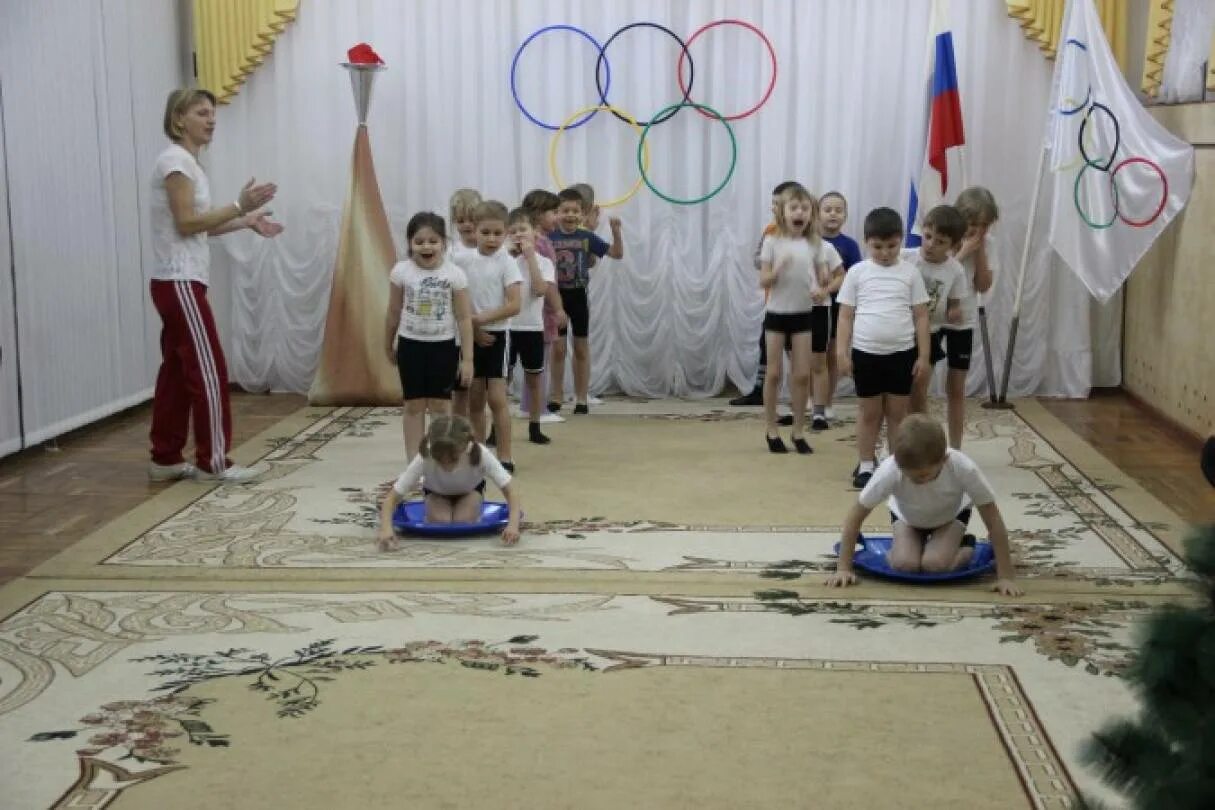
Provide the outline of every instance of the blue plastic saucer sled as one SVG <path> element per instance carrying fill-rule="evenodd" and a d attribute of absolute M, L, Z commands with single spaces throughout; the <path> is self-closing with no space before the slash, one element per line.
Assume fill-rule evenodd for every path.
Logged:
<path fill-rule="evenodd" d="M 889 565 L 887 557 L 892 545 L 892 538 L 888 536 L 866 537 L 862 535 L 858 537 L 858 543 L 853 560 L 855 567 L 873 575 L 889 579 L 917 583 L 935 582 L 966 579 L 990 572 L 995 566 L 994 552 L 990 543 L 985 541 L 977 542 L 971 560 L 966 567 L 952 571 L 937 573 L 913 573 L 892 569 Z M 834 550 L 838 556 L 839 544 L 835 543 Z"/>
<path fill-rule="evenodd" d="M 509 509 L 506 503 L 486 501 L 482 503 L 480 521 L 473 523 L 425 523 L 426 506 L 424 501 L 409 501 L 398 504 L 393 515 L 393 526 L 396 533 L 440 537 L 456 537 L 501 532 L 509 522 Z"/>

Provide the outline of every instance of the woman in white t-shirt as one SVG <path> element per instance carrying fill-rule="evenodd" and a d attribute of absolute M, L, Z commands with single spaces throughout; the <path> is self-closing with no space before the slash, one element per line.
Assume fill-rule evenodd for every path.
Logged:
<path fill-rule="evenodd" d="M 411 217 L 406 229 L 409 257 L 395 264 L 390 274 L 390 296 L 385 325 L 387 358 L 398 367 L 403 393 L 403 427 L 407 459 L 413 459 L 422 440 L 427 412 L 434 416 L 450 414 L 453 387 L 457 381 L 467 386 L 473 376 L 471 312 L 465 273 L 446 258 L 446 228 L 443 218 L 431 212 L 421 212 Z"/>
<path fill-rule="evenodd" d="M 790 391 L 793 422 L 791 437 L 797 453 L 808 454 L 813 451 L 804 438 L 805 409 L 809 398 L 815 333 L 821 334 L 822 351 L 826 346 L 829 327 L 829 245 L 819 236 L 818 203 L 804 188 L 797 186 L 781 193 L 776 211 L 777 233 L 764 239 L 760 253 L 760 285 L 768 291 L 764 327 L 768 358 L 775 358 L 766 371 L 763 395 L 768 449 L 774 453 L 786 453 L 787 449 L 779 435 L 776 406 L 782 375 L 781 360 L 787 339 L 792 343 Z"/>
<path fill-rule="evenodd" d="M 213 208 L 208 179 L 198 160 L 203 148 L 211 143 L 215 127 L 215 97 L 209 91 L 188 87 L 169 94 L 162 126 L 171 143 L 157 158 L 151 185 L 150 218 L 154 259 L 150 288 L 151 297 L 163 323 L 161 338 L 162 360 L 155 388 L 150 436 L 152 445 L 149 475 L 155 481 L 195 478 L 233 482 L 248 480 L 257 473 L 232 464 L 227 454 L 231 444 L 231 424 L 226 363 L 206 295 L 209 281 L 209 238 L 247 228 L 266 238 L 277 236 L 283 228 L 258 210 L 272 199 L 277 189 L 273 183 L 256 184 L 251 178 L 233 203 Z M 193 417 L 196 464 L 186 463 L 182 453 Z"/>
<path fill-rule="evenodd" d="M 423 491 L 426 507 L 425 522 L 430 523 L 474 523 L 479 522 L 486 478 L 491 479 L 505 497 L 509 511 L 508 523 L 502 534 L 503 545 L 513 545 L 519 540 L 521 511 L 511 486 L 512 475 L 485 445 L 475 442 L 470 422 L 461 416 L 441 415 L 433 419 L 416 455 L 386 495 L 382 504 L 378 543 L 380 550 L 391 551 L 399 547 L 393 528 L 393 515 L 399 503 L 424 480 Z"/>

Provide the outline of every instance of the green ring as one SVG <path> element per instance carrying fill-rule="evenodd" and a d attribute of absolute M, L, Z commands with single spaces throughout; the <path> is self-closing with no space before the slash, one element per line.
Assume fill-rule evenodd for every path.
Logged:
<path fill-rule="evenodd" d="M 1079 195 L 1080 185 L 1084 172 L 1091 168 L 1095 168 L 1094 164 L 1086 162 L 1077 174 L 1073 194 L 1073 201 L 1078 214 L 1084 223 L 1094 230 L 1102 230 L 1110 228 L 1118 218 L 1118 192 L 1116 184 L 1111 182 L 1111 193 L 1114 205 L 1114 213 L 1110 220 L 1104 224 L 1095 222 L 1089 219 L 1081 206 Z"/>
<path fill-rule="evenodd" d="M 645 126 L 640 137 L 638 147 L 638 166 L 641 178 L 653 193 L 667 202 L 680 205 L 693 205 L 707 201 L 722 191 L 731 179 L 736 167 L 738 154 L 736 138 L 728 121 L 718 112 L 709 106 L 689 101 L 683 101 L 669 106 L 650 118 L 650 122 Z M 643 163 L 643 151 L 649 130 L 656 120 L 668 120 L 667 113 L 673 113 L 684 107 L 692 107 L 712 115 L 724 125 L 730 138 L 732 149 L 731 164 L 725 177 L 717 187 L 701 197 L 685 199 L 668 196 L 653 185 L 646 173 Z"/>

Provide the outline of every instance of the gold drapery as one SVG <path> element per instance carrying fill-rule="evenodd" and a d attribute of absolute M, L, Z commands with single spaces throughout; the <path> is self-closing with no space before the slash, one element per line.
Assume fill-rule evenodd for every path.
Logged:
<path fill-rule="evenodd" d="M 1062 28 L 1065 0 L 1005 0 L 1009 15 L 1018 21 L 1025 31 L 1025 35 L 1037 44 L 1048 58 L 1053 58 L 1057 52 Z M 1123 0 L 1094 0 L 1097 11 L 1117 62 L 1125 69 L 1126 54 L 1127 8 Z"/>
<path fill-rule="evenodd" d="M 261 64 L 272 49 L 276 38 L 297 15 L 299 0 L 193 0 L 194 45 L 198 85 L 213 92 L 221 103 L 226 103 L 235 95 L 248 76 Z"/>

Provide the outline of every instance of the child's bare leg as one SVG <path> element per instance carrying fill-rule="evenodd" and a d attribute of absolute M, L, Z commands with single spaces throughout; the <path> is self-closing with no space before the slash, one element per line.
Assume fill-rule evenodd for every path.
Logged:
<path fill-rule="evenodd" d="M 452 398 L 449 407 L 449 414 L 461 416 L 467 419 L 470 413 L 469 402 L 469 393 L 468 389 L 455 388 L 452 393 Z"/>
<path fill-rule="evenodd" d="M 425 416 L 428 399 L 412 399 L 403 401 L 402 419 L 407 463 L 416 455 L 425 430 Z"/>
<path fill-rule="evenodd" d="M 588 400 L 589 377 L 590 371 L 590 356 L 589 339 L 585 337 L 574 337 L 574 361 L 573 365 L 574 373 L 575 400 L 577 404 L 586 404 Z"/>
<path fill-rule="evenodd" d="M 496 440 L 497 454 L 501 461 L 511 461 L 511 420 L 505 379 L 494 378 L 487 381 L 487 398 Z"/>
<path fill-rule="evenodd" d="M 893 447 L 898 430 L 902 420 L 906 417 L 909 411 L 909 397 L 890 394 L 884 394 L 882 398 L 884 402 L 883 411 L 886 422 L 887 432 L 886 438 L 889 452 L 893 453 Z"/>
<path fill-rule="evenodd" d="M 961 522 L 954 520 L 948 524 L 933 530 L 924 548 L 921 564 L 925 573 L 942 573 L 955 570 L 964 532 L 964 528 Z M 969 561 L 969 554 L 965 559 Z"/>
<path fill-rule="evenodd" d="M 426 512 L 425 519 L 426 523 L 453 523 L 453 512 L 451 500 L 446 496 L 431 494 L 425 498 Z"/>
<path fill-rule="evenodd" d="M 875 452 L 876 442 L 883 415 L 883 395 L 858 398 L 857 447 L 859 461 L 873 463 L 875 459 Z"/>
<path fill-rule="evenodd" d="M 901 520 L 895 520 L 892 526 L 892 545 L 887 557 L 888 564 L 895 570 L 912 573 L 917 573 L 921 570 L 924 545 L 921 532 Z"/>
<path fill-rule="evenodd" d="M 811 377 L 811 351 L 812 341 L 810 332 L 803 332 L 792 335 L 790 392 L 793 421 L 791 435 L 794 439 L 803 437 L 807 402 L 809 397 Z"/>
<path fill-rule="evenodd" d="M 949 444 L 953 449 L 960 449 L 963 437 L 965 417 L 965 387 L 968 371 L 949 368 L 947 374 L 946 382 L 947 404 L 947 417 Z"/>
<path fill-rule="evenodd" d="M 528 410 L 530 423 L 538 423 L 542 414 L 543 402 L 543 373 L 537 373 L 525 372 L 525 384 L 528 394 Z"/>
<path fill-rule="evenodd" d="M 452 403 L 450 399 L 426 399 L 427 410 L 432 418 L 439 415 L 451 415 Z"/>
<path fill-rule="evenodd" d="M 832 408 L 834 396 L 838 383 L 839 379 L 836 343 L 834 339 L 829 341 L 826 355 L 827 385 L 826 393 L 822 401 L 825 408 Z M 820 401 L 816 393 L 816 402 Z"/>
<path fill-rule="evenodd" d="M 766 331 L 765 336 L 767 343 L 767 355 L 770 360 L 766 370 L 763 388 L 763 404 L 767 437 L 773 437 L 779 435 L 777 416 L 777 403 L 782 379 L 784 362 L 783 353 L 785 334 L 780 332 Z"/>
<path fill-rule="evenodd" d="M 474 379 L 470 385 L 468 398 L 469 420 L 473 429 L 474 438 L 479 442 L 484 443 L 487 437 L 485 421 L 486 391 L 486 381 L 482 379 Z"/>
<path fill-rule="evenodd" d="M 931 371 L 913 380 L 911 392 L 908 405 L 910 413 L 927 413 L 928 390 L 931 382 L 932 375 Z"/>
<path fill-rule="evenodd" d="M 475 523 L 480 521 L 481 514 L 482 496 L 480 492 L 474 491 L 457 498 L 452 505 L 452 515 L 451 522 L 466 523 Z"/>
<path fill-rule="evenodd" d="M 551 345 L 551 354 L 549 366 L 549 402 L 560 403 L 564 400 L 564 379 L 568 342 L 568 335 L 560 333 Z"/>

